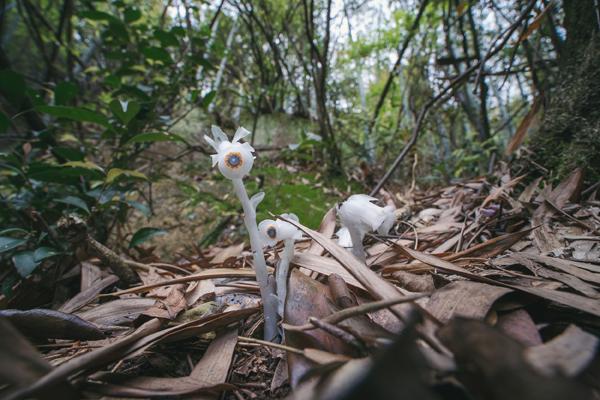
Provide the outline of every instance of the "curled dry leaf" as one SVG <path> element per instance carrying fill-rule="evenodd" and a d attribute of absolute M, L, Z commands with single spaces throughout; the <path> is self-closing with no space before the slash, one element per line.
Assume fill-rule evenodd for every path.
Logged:
<path fill-rule="evenodd" d="M 598 353 L 599 345 L 600 340 L 595 336 L 586 332 L 574 325 L 570 325 L 563 333 L 546 343 L 533 347 L 528 348 L 525 353 L 526 359 L 536 370 L 545 375 L 550 376 L 562 375 L 567 376 L 575 376 L 585 369 Z"/>
<path fill-rule="evenodd" d="M 0 310 L 0 318 L 4 318 L 9 321 L 21 332 L 25 335 L 38 338 L 42 338 L 86 340 L 96 340 L 104 338 L 102 331 L 95 325 L 75 315 L 47 309 L 33 309 L 25 311 L 17 310 Z"/>
<path fill-rule="evenodd" d="M 447 285 L 433 293 L 429 301 L 425 307 L 430 312 L 439 320 L 445 323 L 456 316 L 467 317 L 477 319 L 484 319 L 496 301 L 501 297 L 513 291 L 507 288 L 489 285 L 477 282 L 465 281 L 456 281 Z"/>
<path fill-rule="evenodd" d="M 0 390 L 0 397 L 3 398 L 10 396 L 14 391 L 27 387 L 32 384 L 47 373 L 52 369 L 49 363 L 41 358 L 41 356 L 33 346 L 6 319 L 0 317 L 0 333 L 2 340 L 0 340 L 0 380 L 4 386 Z M 68 399 L 73 399 L 78 398 L 71 386 L 66 384 L 61 384 L 50 388 L 48 391 L 40 395 L 40 398 L 45 399 L 61 398 Z"/>
<path fill-rule="evenodd" d="M 460 318 L 456 318 L 439 331 L 439 336 L 442 341 L 453 353 L 459 369 L 459 377 L 468 389 L 478 397 L 488 399 L 513 399 L 556 400 L 569 398 L 586 399 L 592 394 L 588 389 L 573 381 L 560 377 L 549 378 L 541 375 L 527 363 L 522 347 L 519 343 L 506 336 L 499 331 L 482 322 Z"/>

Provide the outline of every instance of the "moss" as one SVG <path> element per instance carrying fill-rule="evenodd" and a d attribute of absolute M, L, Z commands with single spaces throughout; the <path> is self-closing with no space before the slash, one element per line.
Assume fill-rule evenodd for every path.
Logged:
<path fill-rule="evenodd" d="M 534 153 L 534 160 L 552 171 L 552 176 L 559 179 L 569 174 L 574 168 L 579 167 L 584 168 L 586 180 L 593 181 L 600 179 L 600 67 L 600 39 L 596 36 L 586 48 L 584 52 L 560 72 L 561 81 L 552 93 L 549 106 L 546 111 L 540 131 L 532 138 L 531 147 Z"/>

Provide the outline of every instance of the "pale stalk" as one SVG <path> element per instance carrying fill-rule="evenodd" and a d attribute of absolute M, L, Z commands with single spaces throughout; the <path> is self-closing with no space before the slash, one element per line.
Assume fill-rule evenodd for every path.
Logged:
<path fill-rule="evenodd" d="M 365 253 L 362 241 L 364 236 L 360 234 L 359 230 L 352 226 L 347 226 L 349 232 L 351 237 L 352 243 L 352 252 L 358 259 L 362 261 L 366 261 Z"/>
<path fill-rule="evenodd" d="M 287 292 L 287 280 L 290 263 L 294 255 L 294 239 L 288 239 L 284 241 L 284 247 L 282 256 L 276 272 L 276 283 L 278 303 L 278 314 L 283 321 Z"/>
<path fill-rule="evenodd" d="M 251 247 L 253 252 L 253 263 L 257 281 L 259 285 L 263 305 L 264 315 L 264 336 L 265 340 L 273 341 L 277 335 L 277 300 L 273 291 L 268 282 L 268 274 L 263 250 L 256 221 L 256 212 L 248 196 L 244 185 L 242 179 L 232 179 L 233 185 L 237 196 L 240 200 L 244 213 L 244 222 L 249 234 Z"/>

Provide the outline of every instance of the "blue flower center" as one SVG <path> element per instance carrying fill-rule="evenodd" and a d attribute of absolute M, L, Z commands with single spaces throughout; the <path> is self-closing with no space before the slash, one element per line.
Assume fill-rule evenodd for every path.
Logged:
<path fill-rule="evenodd" d="M 234 155 L 229 158 L 229 162 L 230 164 L 235 166 L 239 164 L 240 162 L 240 158 L 237 156 Z"/>
<path fill-rule="evenodd" d="M 272 226 L 267 229 L 267 234 L 271 239 L 275 239 L 276 235 L 276 228 Z"/>
<path fill-rule="evenodd" d="M 227 154 L 225 158 L 226 165 L 230 168 L 237 168 L 241 166 L 243 162 L 241 156 L 241 154 L 237 152 L 233 152 L 228 154 Z"/>

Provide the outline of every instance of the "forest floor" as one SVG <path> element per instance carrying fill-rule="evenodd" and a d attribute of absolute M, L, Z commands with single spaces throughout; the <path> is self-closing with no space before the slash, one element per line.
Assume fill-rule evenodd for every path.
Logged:
<path fill-rule="evenodd" d="M 531 399 L 598 398 L 600 362 L 597 353 L 600 324 L 600 204 L 595 191 L 582 188 L 582 173 L 578 169 L 556 187 L 510 175 L 509 171 L 408 195 L 392 191 L 383 196 L 397 207 L 395 226 L 388 236 L 368 235 L 366 265 L 337 244 L 335 209 L 326 212 L 318 229 L 302 228 L 304 239 L 297 242 L 290 276 L 284 323 L 284 344 L 262 342 L 262 312 L 249 249 L 242 241 L 226 240 L 196 251 L 180 247 L 182 235 L 161 246 L 160 257 L 147 250 L 133 266 L 141 284 L 128 285 L 112 273 L 107 257 L 91 257 L 57 279 L 56 290 L 66 292 L 76 284 L 76 294 L 54 310 L 2 311 L 15 328 L 0 318 L 1 346 L 0 368 L 15 370 L 14 382 L 0 391 L 2 398 L 189 397 L 207 399 L 295 398 L 300 399 L 380 399 L 401 398 L 413 399 L 526 398 Z M 267 251 L 267 264 L 276 267 L 280 246 Z M 170 246 L 177 246 L 178 257 L 162 258 Z M 169 197 L 169 190 L 161 190 L 161 196 Z"/>

